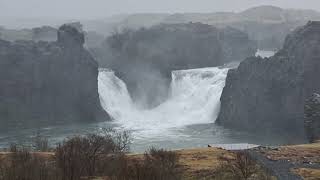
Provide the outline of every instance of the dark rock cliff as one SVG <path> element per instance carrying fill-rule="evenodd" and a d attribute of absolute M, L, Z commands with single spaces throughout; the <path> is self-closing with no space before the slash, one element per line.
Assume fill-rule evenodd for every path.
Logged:
<path fill-rule="evenodd" d="M 295 135 L 298 137 L 304 137 L 304 103 L 306 98 L 315 92 L 319 92 L 320 88 L 320 84 L 318 79 L 320 75 L 320 22 L 309 22 L 306 26 L 299 28 L 287 36 L 283 49 L 278 52 L 274 57 L 263 59 L 259 57 L 251 57 L 242 62 L 237 69 L 230 70 L 227 77 L 226 84 L 221 97 L 221 111 L 216 122 L 221 125 L 230 128 L 264 133 L 268 131 L 273 131 L 278 133 Z"/>
<path fill-rule="evenodd" d="M 255 43 L 248 38 L 248 35 L 238 30 L 230 28 L 219 29 L 212 26 L 199 23 L 190 23 L 186 24 L 163 24 L 152 27 L 148 29 L 143 28 L 139 30 L 127 30 L 109 37 L 102 47 L 93 51 L 101 66 L 109 67 L 116 71 L 119 77 L 125 81 L 133 98 L 143 104 L 151 107 L 159 104 L 166 98 L 171 80 L 171 71 L 176 70 L 217 66 L 233 61 L 240 61 L 255 54 L 256 50 Z"/>
<path fill-rule="evenodd" d="M 320 140 L 320 95 L 315 93 L 311 97 L 306 100 L 305 109 L 305 126 L 307 137 L 309 141 L 310 142 L 314 142 L 318 140 Z"/>
<path fill-rule="evenodd" d="M 1 128 L 7 128 L 13 126 L 19 126 L 26 127 L 30 126 L 37 127 L 62 123 L 103 121 L 109 119 L 107 113 L 101 108 L 99 99 L 97 83 L 98 69 L 98 64 L 92 57 L 83 47 L 84 39 L 84 35 L 71 26 L 63 25 L 58 31 L 58 41 L 54 42 L 48 42 L 18 41 L 14 42 L 0 41 L 0 116 Z"/>

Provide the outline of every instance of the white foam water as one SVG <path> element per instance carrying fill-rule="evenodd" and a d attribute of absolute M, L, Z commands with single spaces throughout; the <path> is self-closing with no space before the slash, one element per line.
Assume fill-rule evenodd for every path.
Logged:
<path fill-rule="evenodd" d="M 259 56 L 263 58 L 267 58 L 271 57 L 275 55 L 276 51 L 264 50 L 262 50 L 258 49 L 256 53 L 257 58 Z"/>
<path fill-rule="evenodd" d="M 132 133 L 132 140 L 131 148 L 132 152 L 137 152 L 142 153 L 152 146 L 160 148 L 171 149 L 205 147 L 209 144 L 213 145 L 220 144 L 231 144 L 231 148 L 235 147 L 234 143 L 238 144 L 245 143 L 242 147 L 247 147 L 246 143 L 253 144 L 276 145 L 292 142 L 291 138 L 287 139 L 287 136 L 280 137 L 277 135 L 260 136 L 241 131 L 229 130 L 214 124 L 217 115 L 220 107 L 220 101 L 219 101 L 224 84 L 228 69 L 218 68 L 205 68 L 203 69 L 196 69 L 177 71 L 172 72 L 171 96 L 162 104 L 154 109 L 148 110 L 139 109 L 132 101 L 125 83 L 115 75 L 112 71 L 105 69 L 100 70 L 98 79 L 99 91 L 102 107 L 115 119 L 111 122 L 91 123 L 85 124 L 79 123 L 46 127 L 40 129 L 42 135 L 49 138 L 51 145 L 54 145 L 67 137 L 100 132 L 102 128 L 114 128 L 119 131 L 124 130 L 130 130 Z M 39 129 L 26 129 L 12 130 L 8 133 L 0 133 L 0 148 L 8 147 L 10 142 L 24 142 L 28 145 L 32 142 L 34 135 L 39 132 Z"/>
<path fill-rule="evenodd" d="M 225 82 L 228 69 L 215 67 L 213 68 L 194 69 L 177 71 L 172 72 L 171 95 L 162 105 L 150 110 L 144 110 L 140 109 L 132 102 L 126 86 L 122 80 L 115 76 L 114 72 L 104 69 L 100 69 L 98 81 L 99 91 L 102 106 L 114 119 L 114 123 L 126 130 L 132 130 L 135 134 L 135 138 L 149 138 L 155 136 L 159 136 L 170 135 L 170 129 L 171 131 L 191 125 L 200 124 L 206 124 L 214 122 L 218 114 L 220 106 L 220 98 Z M 173 136 L 178 134 L 171 134 Z"/>

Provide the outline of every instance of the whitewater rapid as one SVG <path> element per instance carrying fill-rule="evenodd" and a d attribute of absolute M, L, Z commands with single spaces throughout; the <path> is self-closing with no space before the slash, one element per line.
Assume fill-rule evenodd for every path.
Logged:
<path fill-rule="evenodd" d="M 131 132 L 131 138 L 132 142 L 130 146 L 132 152 L 142 153 L 151 147 L 170 149 L 195 148 L 205 147 L 209 144 L 219 146 L 222 144 L 233 144 L 230 146 L 235 147 L 234 143 L 239 144 L 247 143 L 252 144 L 274 145 L 285 144 L 293 140 L 286 136 L 280 137 L 276 135 L 261 136 L 240 131 L 224 129 L 224 128 L 213 124 L 218 114 L 220 106 L 220 98 L 225 82 L 228 69 L 218 68 L 205 68 L 203 69 L 195 69 L 172 72 L 172 80 L 169 98 L 159 106 L 150 110 L 139 109 L 131 99 L 125 83 L 115 75 L 113 71 L 105 69 L 99 70 L 98 82 L 101 104 L 106 111 L 113 117 L 113 121 L 93 123 L 79 123 L 53 126 L 42 128 L 21 129 L 7 133 L 0 132 L 0 148 L 7 148 L 11 142 L 19 143 L 24 142 L 29 146 L 34 140 L 34 135 L 40 132 L 44 137 L 48 137 L 49 141 L 52 145 L 59 143 L 68 137 L 102 132 L 101 128 L 112 128 L 119 132 L 126 130 Z M 227 65 L 223 67 L 235 68 L 237 63 Z"/>
<path fill-rule="evenodd" d="M 149 110 L 139 109 L 133 102 L 130 96 L 125 83 L 115 75 L 113 71 L 106 69 L 100 69 L 98 80 L 99 93 L 102 106 L 112 117 L 117 125 L 123 129 L 132 131 L 136 133 L 135 135 L 142 138 L 147 137 L 169 135 L 171 130 L 176 130 L 190 125 L 201 124 L 206 124 L 213 123 L 217 117 L 220 106 L 220 97 L 226 80 L 228 69 L 215 67 L 212 68 L 195 69 L 175 71 L 172 72 L 171 93 L 170 97 L 164 103 L 153 109 Z"/>

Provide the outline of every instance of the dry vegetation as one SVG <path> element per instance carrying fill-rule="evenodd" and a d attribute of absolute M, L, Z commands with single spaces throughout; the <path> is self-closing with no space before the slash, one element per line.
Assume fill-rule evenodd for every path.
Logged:
<path fill-rule="evenodd" d="M 38 152 L 44 147 L 46 147 L 47 142 L 39 142 L 46 139 L 37 138 L 37 144 L 42 148 L 27 148 L 22 146 L 12 145 L 7 153 L 0 153 L 0 180 L 68 180 L 91 179 L 126 180 L 176 180 L 181 179 L 180 173 L 177 167 L 179 156 L 175 152 L 152 148 L 146 152 L 139 161 L 134 161 L 126 156 L 129 149 L 130 139 L 128 132 L 120 133 L 116 133 L 113 131 L 109 131 L 102 135 L 97 135 L 77 136 L 66 140 L 61 143 L 51 152 Z"/>
<path fill-rule="evenodd" d="M 53 159 L 49 158 L 44 158 L 38 153 L 30 153 L 28 149 L 21 148 L 23 149 L 17 149 L 10 153 L 2 154 L 0 158 L 0 179 L 3 180 L 51 180 L 57 179 L 56 174 L 56 170 Z"/>
<path fill-rule="evenodd" d="M 260 166 L 253 160 L 252 160 L 246 152 L 242 151 L 240 152 L 236 152 L 235 157 L 234 159 L 227 159 L 223 162 L 222 162 L 220 166 L 216 171 L 215 176 L 214 174 L 214 179 L 219 180 L 231 179 L 234 180 L 273 180 L 274 178 L 270 175 Z"/>
<path fill-rule="evenodd" d="M 36 138 L 36 144 L 30 149 L 13 145 L 10 148 L 10 152 L 0 153 L 0 180 L 77 180 L 82 179 L 93 180 L 153 180 L 208 179 L 216 180 L 223 179 L 238 180 L 255 179 L 259 180 L 270 179 L 260 167 L 243 152 L 232 152 L 216 148 L 209 148 L 173 151 L 151 148 L 143 154 L 128 154 L 130 141 L 129 133 L 116 133 L 113 131 L 109 131 L 101 135 L 96 135 L 78 136 L 65 140 L 53 149 L 48 148 L 46 138 Z M 39 152 L 44 149 L 53 151 L 51 152 Z"/>
<path fill-rule="evenodd" d="M 305 179 L 306 180 L 320 180 L 320 169 L 303 168 L 298 168 L 300 169 L 294 169 L 293 172 L 299 175 Z"/>
<path fill-rule="evenodd" d="M 244 153 L 240 152 L 234 152 L 228 151 L 218 148 L 203 148 L 199 149 L 193 149 L 181 150 L 175 151 L 180 158 L 177 165 L 177 172 L 181 173 L 181 179 L 192 180 L 197 180 L 201 179 L 206 180 L 243 180 L 247 179 L 256 180 L 267 180 L 272 178 L 265 173 L 264 169 L 259 166 Z M 128 156 L 131 161 L 140 161 L 143 159 L 143 155 L 136 154 L 134 155 L 130 155 Z"/>
<path fill-rule="evenodd" d="M 289 160 L 292 162 L 313 163 L 320 163 L 320 143 L 316 143 L 312 144 L 297 145 L 289 146 L 284 146 L 274 149 L 268 150 L 268 149 L 260 151 L 266 155 L 266 157 L 272 160 Z"/>
<path fill-rule="evenodd" d="M 181 150 L 176 152 L 181 156 L 179 157 L 181 157 L 179 162 L 181 170 L 182 168 L 184 172 L 184 177 L 187 179 L 194 179 L 207 177 L 208 178 L 213 176 L 215 172 L 219 167 L 221 165 L 222 159 L 227 158 L 232 159 L 234 158 L 234 154 L 225 150 L 220 149 L 216 148 L 203 148 L 203 149 Z"/>

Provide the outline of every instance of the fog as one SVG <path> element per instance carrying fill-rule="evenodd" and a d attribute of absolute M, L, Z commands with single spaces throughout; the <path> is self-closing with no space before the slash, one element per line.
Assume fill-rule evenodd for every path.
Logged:
<path fill-rule="evenodd" d="M 0 18 L 42 18 L 47 17 L 60 19 L 71 18 L 92 19 L 97 18 L 101 18 L 117 14 L 130 13 L 140 13 L 144 12 L 163 13 L 188 12 L 204 12 L 227 11 L 232 11 L 237 12 L 254 6 L 265 5 L 273 5 L 285 8 L 298 8 L 320 10 L 320 0 L 237 0 L 182 0 L 66 0 L 29 0 L 25 1 L 21 0 L 0 0 Z"/>

